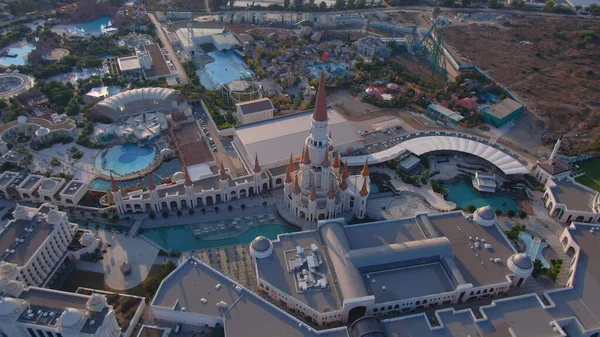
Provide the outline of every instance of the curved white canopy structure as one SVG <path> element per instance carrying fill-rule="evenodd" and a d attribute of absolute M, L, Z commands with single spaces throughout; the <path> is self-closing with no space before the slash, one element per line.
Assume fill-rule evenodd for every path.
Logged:
<path fill-rule="evenodd" d="M 105 99 L 100 102 L 94 107 L 94 111 L 115 120 L 133 113 L 137 113 L 149 111 L 170 110 L 178 107 L 178 99 L 180 95 L 179 91 L 170 88 L 154 87 L 149 88 L 142 88 L 125 91 Z"/>
<path fill-rule="evenodd" d="M 525 174 L 529 173 L 528 164 L 526 160 L 513 151 L 498 144 L 489 141 L 479 137 L 453 132 L 444 132 L 430 131 L 407 135 L 400 138 L 406 140 L 388 149 L 373 154 L 349 157 L 342 158 L 348 161 L 348 166 L 358 166 L 363 165 L 366 159 L 372 164 L 384 162 L 395 158 L 407 151 L 419 156 L 429 152 L 440 151 L 453 151 L 466 153 L 477 156 L 491 163 L 500 169 L 505 175 L 518 174 Z"/>

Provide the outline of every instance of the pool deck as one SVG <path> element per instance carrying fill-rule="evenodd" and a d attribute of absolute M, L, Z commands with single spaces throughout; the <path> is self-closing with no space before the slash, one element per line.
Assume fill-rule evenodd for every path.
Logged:
<path fill-rule="evenodd" d="M 145 168 L 135 172 L 126 175 L 122 175 L 115 173 L 112 176 L 115 181 L 126 181 L 134 179 L 143 177 L 151 173 L 159 167 L 163 163 L 164 159 L 168 159 L 160 155 L 160 149 L 154 144 L 149 145 L 154 147 L 156 151 L 156 155 L 153 161 Z M 118 143 L 111 144 L 111 147 L 102 150 L 95 154 L 92 158 L 92 168 L 94 173 L 98 178 L 106 180 L 110 180 L 111 176 L 104 173 L 99 170 L 95 167 L 95 163 L 97 156 L 101 155 L 107 151 L 111 148 L 115 146 L 127 144 L 127 142 L 120 142 Z"/>

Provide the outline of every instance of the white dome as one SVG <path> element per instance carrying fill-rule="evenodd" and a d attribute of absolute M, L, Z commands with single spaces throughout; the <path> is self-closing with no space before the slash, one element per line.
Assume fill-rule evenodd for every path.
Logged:
<path fill-rule="evenodd" d="M 23 124 L 27 122 L 27 117 L 25 116 L 19 116 L 17 120 L 18 122 L 18 124 Z"/>
<path fill-rule="evenodd" d="M 527 254 L 519 253 L 517 254 L 511 255 L 508 259 L 507 263 L 509 270 L 513 273 L 518 277 L 523 278 L 529 277 L 533 271 L 534 265 L 532 260 Z"/>
<path fill-rule="evenodd" d="M 15 299 L 11 298 L 2 298 L 2 300 L 0 300 L 0 316 L 6 316 L 12 314 L 18 307 L 18 303 Z"/>
<path fill-rule="evenodd" d="M 81 313 L 77 310 L 72 308 L 68 308 L 62 313 L 61 318 L 61 326 L 64 327 L 72 327 L 76 325 L 80 321 L 82 317 Z"/>
<path fill-rule="evenodd" d="M 85 246 L 87 246 L 91 244 L 93 239 L 92 234 L 91 236 L 90 232 L 85 232 L 82 236 L 80 240 L 80 243 Z"/>
<path fill-rule="evenodd" d="M 99 312 L 106 306 L 106 299 L 107 298 L 102 295 L 95 293 L 93 293 L 90 298 L 86 304 L 86 306 L 89 310 Z"/>
<path fill-rule="evenodd" d="M 183 172 L 179 171 L 173 174 L 173 180 L 176 181 L 182 180 L 185 179 L 185 174 Z"/>
<path fill-rule="evenodd" d="M 18 219 L 24 220 L 29 219 L 29 214 L 25 207 L 21 206 L 22 205 L 17 205 L 14 211 L 14 216 L 17 220 Z"/>
<path fill-rule="evenodd" d="M 250 245 L 250 253 L 253 257 L 258 258 L 264 258 L 268 257 L 272 254 L 273 250 L 273 246 L 271 241 L 267 238 L 263 236 L 259 236 L 253 240 Z"/>
<path fill-rule="evenodd" d="M 495 213 L 490 206 L 485 206 L 478 209 L 477 209 L 473 215 L 474 220 L 479 224 L 482 226 L 491 226 L 495 224 L 496 222 L 496 217 Z"/>
<path fill-rule="evenodd" d="M 162 157 L 168 157 L 173 155 L 173 150 L 169 148 L 165 148 L 161 150 L 160 153 Z"/>
<path fill-rule="evenodd" d="M 43 189 L 50 190 L 55 187 L 57 183 L 52 179 L 50 178 L 45 178 L 42 183 L 41 186 Z"/>
<path fill-rule="evenodd" d="M 0 273 L 3 275 L 10 275 L 14 272 L 15 268 L 15 265 L 4 261 L 3 260 L 0 264 Z"/>
<path fill-rule="evenodd" d="M 61 215 L 60 214 L 57 210 L 53 209 L 48 212 L 46 219 L 47 222 L 51 224 L 56 224 L 60 223 L 61 219 Z"/>
<path fill-rule="evenodd" d="M 38 137 L 42 137 L 48 135 L 50 131 L 48 128 L 43 127 L 37 130 L 36 129 L 35 135 Z"/>

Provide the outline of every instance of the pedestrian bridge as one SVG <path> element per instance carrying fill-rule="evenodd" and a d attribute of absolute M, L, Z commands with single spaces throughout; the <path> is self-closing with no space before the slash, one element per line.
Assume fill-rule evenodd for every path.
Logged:
<path fill-rule="evenodd" d="M 497 167 L 506 175 L 519 174 L 526 174 L 530 172 L 529 167 L 529 162 L 523 157 L 512 150 L 501 145 L 480 137 L 458 132 L 444 131 L 423 131 L 415 133 L 404 135 L 398 138 L 399 143 L 392 147 L 372 154 L 343 157 L 342 160 L 347 160 L 349 166 L 359 166 L 364 164 L 365 160 L 369 160 L 369 164 L 375 164 L 385 162 L 396 158 L 408 151 L 418 156 L 431 152 L 440 151 L 452 151 L 466 153 L 477 156 L 489 162 Z"/>

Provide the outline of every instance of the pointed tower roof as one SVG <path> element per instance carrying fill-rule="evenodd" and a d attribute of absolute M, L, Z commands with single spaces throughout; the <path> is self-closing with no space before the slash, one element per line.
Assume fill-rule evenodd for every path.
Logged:
<path fill-rule="evenodd" d="M 326 96 L 325 81 L 325 77 L 323 72 L 321 72 L 318 91 L 316 100 L 315 107 L 313 114 L 313 119 L 316 121 L 328 121 L 327 107 Z"/>
<path fill-rule="evenodd" d="M 333 180 L 331 180 L 330 185 L 330 186 L 329 190 L 327 194 L 328 198 L 333 199 L 337 196 L 336 195 Z"/>
<path fill-rule="evenodd" d="M 322 166 L 327 167 L 331 166 L 331 163 L 329 157 L 329 151 L 327 148 L 325 152 L 324 158 L 321 164 Z"/>
<path fill-rule="evenodd" d="M 366 177 L 363 181 L 362 187 L 359 193 L 361 197 L 366 197 L 369 193 L 367 189 L 367 180 Z"/>
<path fill-rule="evenodd" d="M 257 155 L 256 153 L 255 158 L 254 173 L 260 173 L 261 171 L 261 167 L 260 167 Z"/>
<path fill-rule="evenodd" d="M 118 192 L 120 189 L 111 173 L 110 172 L 111 186 L 111 191 L 114 192 Z"/>
<path fill-rule="evenodd" d="M 297 195 L 298 193 L 299 195 L 301 191 L 299 185 L 298 180 L 298 176 L 295 176 L 294 180 L 294 184 L 292 192 Z"/>
<path fill-rule="evenodd" d="M 292 175 L 291 177 L 293 170 L 294 172 L 293 155 L 291 152 L 290 157 L 289 163 L 288 165 L 286 174 L 285 183 L 288 184 L 292 182 L 293 182 Z"/>
<path fill-rule="evenodd" d="M 220 180 L 227 180 L 228 178 L 227 174 L 222 161 L 220 163 Z"/>
<path fill-rule="evenodd" d="M 152 178 L 151 174 L 149 174 L 148 177 L 148 190 L 152 191 L 156 189 L 156 186 Z"/>
<path fill-rule="evenodd" d="M 339 154 L 337 151 L 334 156 L 333 168 L 337 168 L 336 169 L 340 168 L 340 161 Z"/>
<path fill-rule="evenodd" d="M 330 142 L 329 151 L 333 151 L 334 149 L 333 144 L 332 146 L 332 142 L 331 144 Z M 329 134 L 329 139 L 332 140 L 332 133 L 330 129 Z"/>
<path fill-rule="evenodd" d="M 344 191 L 348 188 L 347 181 L 347 179 L 349 175 L 348 170 L 347 161 L 346 159 L 346 164 L 345 162 L 344 167 L 341 179 L 339 184 L 339 188 Z"/>
<path fill-rule="evenodd" d="M 361 172 L 361 174 L 363 177 L 367 177 L 369 174 L 368 161 L 368 157 L 365 161 L 365 163 Z"/>
<path fill-rule="evenodd" d="M 308 147 L 307 145 L 304 149 L 303 159 L 302 164 L 306 165 L 310 165 L 311 163 L 310 155 L 309 154 Z"/>
<path fill-rule="evenodd" d="M 310 200 L 311 201 L 315 201 L 317 198 L 316 189 L 314 184 L 313 184 L 311 189 Z"/>

